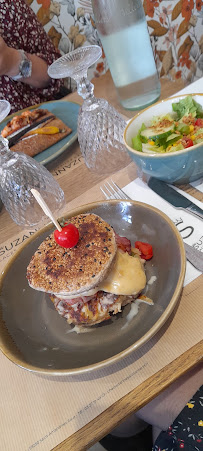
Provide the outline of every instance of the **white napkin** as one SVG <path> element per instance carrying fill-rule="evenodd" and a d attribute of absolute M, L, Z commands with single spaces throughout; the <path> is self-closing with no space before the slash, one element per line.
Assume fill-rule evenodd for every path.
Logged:
<path fill-rule="evenodd" d="M 203 81 L 203 77 L 202 77 L 185 87 L 181 90 L 171 96 L 171 97 L 174 96 L 178 95 L 195 93 L 197 94 L 202 93 Z"/>
<path fill-rule="evenodd" d="M 152 190 L 141 180 L 137 178 L 132 182 L 124 187 L 123 190 L 131 199 L 145 203 L 155 207 L 159 209 L 167 215 L 173 222 L 177 227 L 182 237 L 185 242 L 203 252 L 203 232 L 202 221 L 193 215 L 182 210 L 174 207 L 162 198 Z M 184 285 L 185 286 L 199 276 L 201 272 L 197 270 L 187 261 L 186 270 L 186 274 L 185 278 Z M 194 198 L 188 194 L 184 192 L 184 196 L 188 198 L 201 208 L 202 208 L 202 203 Z M 177 191 L 181 192 L 178 188 Z"/>

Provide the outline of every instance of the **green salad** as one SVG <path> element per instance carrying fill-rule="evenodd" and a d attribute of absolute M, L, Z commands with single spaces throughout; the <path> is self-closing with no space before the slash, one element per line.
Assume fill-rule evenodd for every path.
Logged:
<path fill-rule="evenodd" d="M 132 138 L 132 146 L 135 150 L 146 153 L 166 153 L 178 151 L 190 147 L 203 141 L 203 110 L 201 105 L 194 100 L 192 96 L 188 95 L 188 96 L 176 103 L 172 103 L 172 112 L 161 116 L 154 116 L 151 121 L 150 126 L 147 126 L 143 123 L 136 136 Z"/>

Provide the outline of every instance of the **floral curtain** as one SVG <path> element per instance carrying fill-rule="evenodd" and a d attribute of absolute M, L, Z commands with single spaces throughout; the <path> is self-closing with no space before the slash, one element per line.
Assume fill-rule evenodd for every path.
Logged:
<path fill-rule="evenodd" d="M 147 20 L 149 31 L 154 52 L 158 71 L 161 77 L 163 76 L 173 80 L 178 78 L 182 78 L 186 84 L 190 83 L 203 76 L 203 0 L 147 0 L 143 0 L 143 4 Z"/>
<path fill-rule="evenodd" d="M 203 0 L 143 0 L 143 4 L 157 67 L 160 76 L 174 80 L 181 77 L 186 83 L 190 83 L 203 76 Z M 101 45 L 93 19 L 91 4 L 91 0 L 26 0 L 35 12 L 39 20 L 42 24 L 56 47 L 63 54 L 84 45 L 96 44 Z M 108 67 L 104 53 L 101 58 L 89 71 L 88 76 L 90 79 L 105 73 Z M 73 88 L 73 81 L 69 80 L 69 88 Z"/>
<path fill-rule="evenodd" d="M 91 4 L 91 0 L 60 0 L 56 1 L 52 0 L 25 0 L 32 8 L 54 44 L 56 48 L 60 51 L 61 55 L 65 54 L 84 45 L 101 45 L 95 25 L 91 15 L 92 11 Z M 97 77 L 106 72 L 107 68 L 107 63 L 104 53 L 102 53 L 102 57 L 88 70 L 88 78 Z M 66 85 L 68 88 L 73 90 L 75 87 L 75 82 L 70 79 L 66 79 Z"/>

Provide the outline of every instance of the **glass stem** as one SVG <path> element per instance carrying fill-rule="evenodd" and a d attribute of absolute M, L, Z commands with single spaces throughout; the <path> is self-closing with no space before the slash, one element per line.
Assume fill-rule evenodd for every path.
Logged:
<path fill-rule="evenodd" d="M 77 91 L 78 93 L 84 100 L 93 98 L 94 96 L 94 86 L 87 78 L 83 76 L 78 80 L 77 81 Z"/>

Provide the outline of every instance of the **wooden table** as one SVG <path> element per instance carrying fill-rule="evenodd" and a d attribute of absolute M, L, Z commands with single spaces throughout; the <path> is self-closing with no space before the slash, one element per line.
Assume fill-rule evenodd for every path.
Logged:
<path fill-rule="evenodd" d="M 202 341 L 175 360 L 170 364 L 140 385 L 124 397 L 111 406 L 100 415 L 84 427 L 53 449 L 56 451 L 63 450 L 84 450 L 103 437 L 130 415 L 142 407 L 155 397 L 175 380 L 197 364 L 202 359 L 203 349 L 203 342 Z M 64 190 L 69 209 L 81 204 L 87 203 L 91 200 L 103 200 L 102 194 L 99 188 L 106 176 L 92 173 L 88 170 L 80 156 L 79 146 L 77 141 L 72 147 L 68 157 L 68 166 L 67 163 L 67 156 L 64 154 L 55 161 L 49 164 L 48 168 L 54 175 L 60 173 L 59 183 Z M 105 97 L 116 108 L 128 118 L 132 117 L 135 113 L 130 111 L 124 110 L 118 102 L 115 89 L 109 72 L 103 76 L 94 80 L 96 97 Z M 16 224 L 12 222 L 4 208 L 1 214 L 0 229 L 0 236 L 7 240 L 21 230 Z M 131 164 L 114 175 L 114 179 L 122 187 L 131 181 L 136 178 L 136 167 L 134 163 Z M 162 79 L 161 83 L 162 87 L 161 98 L 168 97 L 184 87 L 181 79 L 174 83 L 167 80 Z M 198 199 L 203 201 L 203 195 L 189 185 L 182 187 Z M 81 103 L 81 99 L 75 92 L 63 99 L 74 102 Z M 201 276 L 201 283 L 203 286 L 203 276 Z M 4 240 L 1 238 L 1 246 Z M 64 170 L 69 166 L 68 171 Z M 60 169 L 56 171 L 56 167 Z"/>

